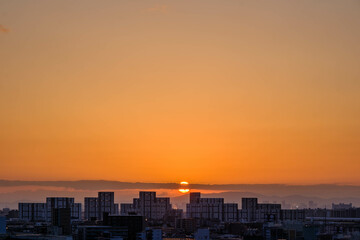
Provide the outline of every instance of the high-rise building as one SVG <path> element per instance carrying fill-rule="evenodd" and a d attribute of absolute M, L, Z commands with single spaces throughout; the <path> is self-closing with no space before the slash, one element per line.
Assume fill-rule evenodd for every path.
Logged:
<path fill-rule="evenodd" d="M 47 211 L 46 207 L 46 203 L 20 203 L 18 204 L 19 214 L 19 218 L 26 221 L 37 222 L 46 221 L 46 216 Z"/>
<path fill-rule="evenodd" d="M 186 213 L 188 218 L 207 219 L 218 220 L 222 221 L 223 219 L 224 211 L 223 213 L 224 203 L 224 199 L 222 198 L 201 198 L 201 194 L 196 192 L 197 193 L 190 193 L 190 203 L 186 205 Z"/>
<path fill-rule="evenodd" d="M 256 209 L 258 204 L 258 199 L 256 198 L 242 198 L 242 209 Z"/>
<path fill-rule="evenodd" d="M 114 203 L 114 192 L 98 192 L 98 197 L 85 197 L 84 200 L 85 207 L 84 211 L 84 216 L 86 220 L 102 220 L 103 218 L 104 213 L 107 213 L 111 215 L 119 215 L 119 205 Z"/>
<path fill-rule="evenodd" d="M 279 217 L 281 206 L 280 204 L 259 204 L 257 198 L 242 198 L 242 208 L 239 212 L 239 220 L 245 222 L 264 222 L 268 220 L 274 221 L 279 219 Z"/>
<path fill-rule="evenodd" d="M 99 218 L 98 213 L 99 215 L 98 206 L 98 198 L 96 197 L 85 197 L 84 200 L 84 216 L 86 220 L 94 220 Z"/>
<path fill-rule="evenodd" d="M 186 210 L 187 218 L 190 218 L 204 220 L 216 220 L 230 223 L 231 222 L 277 222 L 285 220 L 288 221 L 301 221 L 305 219 L 304 211 L 296 210 L 281 210 L 281 204 L 258 203 L 258 198 L 242 198 L 242 209 L 238 210 L 238 203 L 224 203 L 224 198 L 201 198 L 201 194 L 197 192 L 190 194 L 190 202 L 186 206 Z"/>
<path fill-rule="evenodd" d="M 74 198 L 62 197 L 49 197 L 46 199 L 47 217 L 47 221 L 51 223 L 53 209 L 64 208 L 70 208 L 71 218 L 73 220 L 81 220 L 81 203 L 76 203 L 74 202 Z"/>
<path fill-rule="evenodd" d="M 224 213 L 223 218 L 224 222 L 234 222 L 238 221 L 238 204 L 236 203 L 224 203 L 223 207 L 223 211 Z"/>
<path fill-rule="evenodd" d="M 112 214 L 119 215 L 119 204 L 115 203 L 114 206 L 114 213 Z"/>
<path fill-rule="evenodd" d="M 98 201 L 97 199 L 98 205 L 98 216 L 101 221 L 103 218 L 104 213 L 113 214 L 113 215 L 117 214 L 117 213 L 114 201 L 114 192 L 99 192 L 98 195 Z"/>
<path fill-rule="evenodd" d="M 71 206 L 70 210 L 71 208 L 71 219 L 76 221 L 77 220 L 81 220 L 82 218 L 82 204 L 80 203 L 75 203 Z"/>
<path fill-rule="evenodd" d="M 70 215 L 72 220 L 77 221 L 82 219 L 81 212 L 81 203 L 75 203 L 74 198 L 62 197 L 46 197 L 46 203 L 18 203 L 19 211 L 19 218 L 23 220 L 37 222 L 45 221 L 50 222 L 52 221 L 52 217 L 53 209 L 62 208 L 70 208 Z"/>
<path fill-rule="evenodd" d="M 173 206 L 170 203 L 170 198 L 156 197 L 156 192 L 152 192 L 141 191 L 139 194 L 139 198 L 133 198 L 133 204 L 121 204 L 121 215 L 139 215 L 143 216 L 148 219 L 157 220 L 163 219 L 166 214 L 169 213 Z"/>
<path fill-rule="evenodd" d="M 191 192 L 190 195 L 190 203 L 199 203 L 201 197 L 201 193 L 199 192 Z"/>

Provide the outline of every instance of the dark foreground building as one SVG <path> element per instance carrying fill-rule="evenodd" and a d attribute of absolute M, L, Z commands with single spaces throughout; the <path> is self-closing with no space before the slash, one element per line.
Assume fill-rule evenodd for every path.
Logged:
<path fill-rule="evenodd" d="M 78 240 L 89 240 L 104 239 L 108 239 L 116 237 L 120 237 L 126 240 L 136 240 L 137 234 L 145 230 L 145 224 L 144 217 L 140 216 L 117 216 L 119 215 L 112 216 L 105 213 L 103 216 L 103 223 L 100 227 L 99 225 L 93 226 L 78 226 Z"/>
<path fill-rule="evenodd" d="M 71 235 L 72 231 L 71 220 L 71 209 L 69 208 L 54 208 L 56 209 L 52 209 L 52 226 L 58 229 L 56 232 L 57 234 L 62 235 Z"/>

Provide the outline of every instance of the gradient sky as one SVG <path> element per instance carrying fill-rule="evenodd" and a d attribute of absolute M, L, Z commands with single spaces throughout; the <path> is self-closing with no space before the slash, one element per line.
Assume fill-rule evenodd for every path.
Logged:
<path fill-rule="evenodd" d="M 329 183 L 360 184 L 360 1 L 356 0 L 225 0 L 175 0 L 171 1 L 137 0 L 51 0 L 0 0 L 0 175 L 2 179 L 45 180 L 101 179 L 125 181 L 164 182 L 177 182 L 183 180 L 200 183 L 281 183 L 298 184 Z"/>

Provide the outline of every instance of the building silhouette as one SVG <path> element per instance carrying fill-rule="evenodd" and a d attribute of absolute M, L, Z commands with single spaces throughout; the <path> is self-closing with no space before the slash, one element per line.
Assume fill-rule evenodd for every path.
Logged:
<path fill-rule="evenodd" d="M 132 204 L 121 204 L 121 215 L 139 215 L 143 216 L 147 219 L 152 220 L 159 220 L 164 218 L 166 214 L 167 214 L 172 210 L 172 206 L 170 203 L 170 198 L 166 197 L 156 197 L 156 192 L 141 191 L 139 194 L 139 198 L 134 198 Z"/>

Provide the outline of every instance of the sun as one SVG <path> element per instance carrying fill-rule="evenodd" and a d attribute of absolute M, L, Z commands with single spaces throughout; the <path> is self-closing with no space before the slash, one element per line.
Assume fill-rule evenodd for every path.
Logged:
<path fill-rule="evenodd" d="M 187 193 L 191 190 L 187 189 L 179 189 L 179 192 L 183 193 Z"/>
<path fill-rule="evenodd" d="M 184 193 L 188 193 L 190 191 L 189 187 L 189 183 L 187 181 L 184 181 L 180 182 L 180 185 L 179 192 Z"/>

